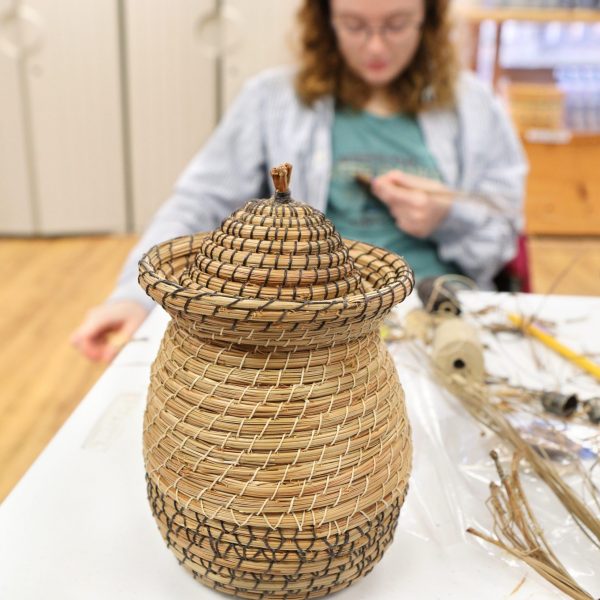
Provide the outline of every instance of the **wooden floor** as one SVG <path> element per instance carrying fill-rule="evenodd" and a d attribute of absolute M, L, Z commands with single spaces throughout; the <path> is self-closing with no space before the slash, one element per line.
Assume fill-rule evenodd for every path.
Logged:
<path fill-rule="evenodd" d="M 87 362 L 69 346 L 68 337 L 90 307 L 99 302 L 108 294 L 125 256 L 136 240 L 130 236 L 38 240 L 0 239 L 0 305 L 2 309 L 0 319 L 0 468 L 0 500 L 4 498 L 52 437 L 105 368 Z M 530 254 L 534 291 L 546 293 L 559 274 L 568 270 L 556 287 L 555 293 L 600 295 L 600 239 L 563 240 L 559 238 L 531 239 Z"/>
<path fill-rule="evenodd" d="M 90 307 L 102 301 L 110 291 L 114 280 L 125 257 L 136 239 L 131 236 L 34 240 L 0 239 L 0 418 L 0 501 L 4 498 L 70 414 L 103 371 L 105 367 L 90 363 L 69 346 L 68 337 Z"/>

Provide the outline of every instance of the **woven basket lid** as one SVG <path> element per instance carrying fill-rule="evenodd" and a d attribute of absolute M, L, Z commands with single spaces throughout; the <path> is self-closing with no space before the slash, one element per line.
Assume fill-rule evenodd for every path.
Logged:
<path fill-rule="evenodd" d="M 251 201 L 223 221 L 219 229 L 212 232 L 183 237 L 155 246 L 140 260 L 140 283 L 149 295 L 164 307 L 170 314 L 204 322 L 211 318 L 252 323 L 274 323 L 330 322 L 342 318 L 351 323 L 385 314 L 393 305 L 403 300 L 413 288 L 414 280 L 412 271 L 404 259 L 388 251 L 366 244 L 342 239 L 325 215 L 307 204 L 293 200 L 288 189 L 292 166 L 286 163 L 271 170 L 276 192 L 272 198 Z"/>

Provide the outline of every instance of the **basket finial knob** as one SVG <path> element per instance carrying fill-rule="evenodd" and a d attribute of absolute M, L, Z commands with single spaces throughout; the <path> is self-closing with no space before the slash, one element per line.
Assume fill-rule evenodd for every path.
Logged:
<path fill-rule="evenodd" d="M 275 189 L 275 199 L 280 202 L 289 202 L 291 198 L 289 186 L 292 170 L 292 165 L 289 163 L 282 163 L 282 164 L 271 169 L 271 174 Z"/>

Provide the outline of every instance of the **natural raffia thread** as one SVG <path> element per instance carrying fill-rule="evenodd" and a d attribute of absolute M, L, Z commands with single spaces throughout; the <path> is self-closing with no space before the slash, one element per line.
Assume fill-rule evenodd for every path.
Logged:
<path fill-rule="evenodd" d="M 153 247 L 140 261 L 140 285 L 173 316 L 153 366 L 144 423 L 144 454 L 151 507 L 164 539 L 182 564 L 207 586 L 245 598 L 316 598 L 345 587 L 370 571 L 390 544 L 407 488 L 412 450 L 402 391 L 393 363 L 378 333 L 381 320 L 413 287 L 412 271 L 401 257 L 370 245 L 342 240 L 321 212 L 289 198 L 289 165 L 283 165 L 273 174 L 277 192 L 272 199 L 249 202 L 212 233 L 179 238 Z"/>

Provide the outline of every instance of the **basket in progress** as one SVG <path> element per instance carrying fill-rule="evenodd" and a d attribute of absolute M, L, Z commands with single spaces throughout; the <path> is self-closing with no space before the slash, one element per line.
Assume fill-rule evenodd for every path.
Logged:
<path fill-rule="evenodd" d="M 289 198 L 289 164 L 272 170 L 277 193 L 272 199 L 251 201 L 224 221 L 219 230 L 176 239 L 155 246 L 140 260 L 140 285 L 172 316 L 153 366 L 144 423 L 144 451 L 149 501 L 162 535 L 180 562 L 205 584 L 220 591 L 246 598 L 315 598 L 343 588 L 370 571 L 391 542 L 407 488 L 411 462 L 411 443 L 402 390 L 392 361 L 378 334 L 382 318 L 413 289 L 413 272 L 402 258 L 377 247 L 342 239 L 321 212 Z"/>

